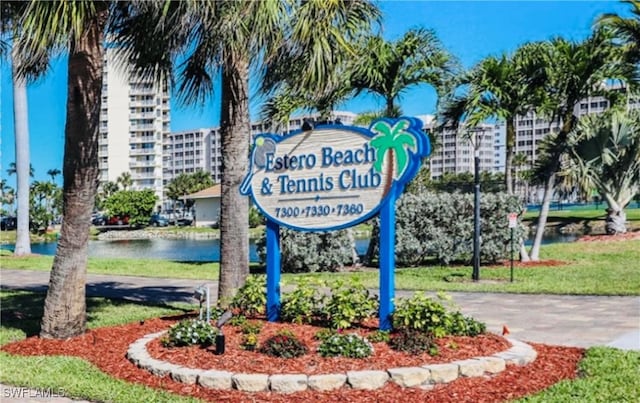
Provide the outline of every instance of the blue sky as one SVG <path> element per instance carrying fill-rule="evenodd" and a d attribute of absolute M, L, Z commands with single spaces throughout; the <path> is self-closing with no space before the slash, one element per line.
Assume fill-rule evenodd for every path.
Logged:
<path fill-rule="evenodd" d="M 389 39 L 398 39 L 407 29 L 421 26 L 434 30 L 446 48 L 460 60 L 464 67 L 470 67 L 485 57 L 513 51 L 525 42 L 543 40 L 558 36 L 573 40 L 581 40 L 589 35 L 594 19 L 603 13 L 614 12 L 627 16 L 629 7 L 616 1 L 471 1 L 383 1 L 379 3 L 384 15 L 384 36 Z M 62 170 L 66 93 L 66 58 L 55 60 L 49 74 L 38 82 L 28 87 L 31 162 L 35 170 L 35 180 L 48 180 L 47 170 L 55 168 Z M 3 61 L 1 68 L 0 91 L 1 144 L 0 177 L 6 178 L 10 186 L 15 186 L 15 176 L 7 176 L 6 169 L 15 159 L 12 92 L 10 72 L 7 62 Z M 187 107 L 172 103 L 171 128 L 175 131 L 219 125 L 218 94 L 201 107 Z M 401 105 L 405 115 L 433 113 L 436 101 L 435 92 L 427 85 L 414 88 L 402 98 Z M 380 109 L 384 103 L 371 96 L 361 96 L 342 105 L 338 109 L 352 111 L 356 113 Z M 261 106 L 254 103 L 251 111 L 258 111 Z M 60 185 L 62 179 L 58 177 L 57 181 Z"/>

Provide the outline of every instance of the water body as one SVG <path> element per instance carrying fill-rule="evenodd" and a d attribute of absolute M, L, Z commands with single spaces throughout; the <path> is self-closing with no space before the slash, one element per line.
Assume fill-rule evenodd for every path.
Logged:
<path fill-rule="evenodd" d="M 89 242 L 89 256 L 104 258 L 123 258 L 158 259 L 176 261 L 207 262 L 220 262 L 220 244 L 218 239 L 199 240 L 189 239 L 154 239 L 152 240 L 93 240 Z M 32 253 L 46 255 L 55 255 L 57 243 L 35 243 L 31 245 Z M 570 242 L 577 240 L 578 235 L 571 235 L 554 234 L 546 235 L 543 243 Z M 356 250 L 359 255 L 364 255 L 367 250 L 369 239 L 357 239 L 356 244 Z M 255 241 L 250 241 L 250 262 L 259 262 Z M 0 249 L 14 250 L 14 245 L 0 245 Z"/>

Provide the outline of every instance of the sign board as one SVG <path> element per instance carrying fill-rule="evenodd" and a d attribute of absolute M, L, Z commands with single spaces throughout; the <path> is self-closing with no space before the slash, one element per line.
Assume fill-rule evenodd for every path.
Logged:
<path fill-rule="evenodd" d="M 256 205 L 267 218 L 278 224 L 295 230 L 318 231 L 335 230 L 352 226 L 369 219 L 377 213 L 383 201 L 399 187 L 403 186 L 417 173 L 422 157 L 429 154 L 429 141 L 421 131 L 421 121 L 411 118 L 402 118 L 396 121 L 384 120 L 375 121 L 369 129 L 336 125 L 322 127 L 285 136 L 264 134 L 256 137 L 250 161 L 250 171 L 241 185 L 241 193 L 252 197 Z"/>
<path fill-rule="evenodd" d="M 508 216 L 508 228 L 516 228 L 517 226 L 517 219 L 518 215 L 515 213 L 509 213 Z"/>
<path fill-rule="evenodd" d="M 430 154 L 429 138 L 422 132 L 422 121 L 405 117 L 397 119 L 381 119 L 373 122 L 369 129 L 337 125 L 320 127 L 283 136 L 264 134 L 256 137 L 250 160 L 250 168 L 240 187 L 241 194 L 251 196 L 258 209 L 266 216 L 267 272 L 267 319 L 274 322 L 279 317 L 280 299 L 280 253 L 279 226 L 308 231 L 327 231 L 351 227 L 380 213 L 380 310 L 380 328 L 388 331 L 391 327 L 391 315 L 393 311 L 394 291 L 395 201 L 404 187 L 417 174 L 422 158 Z"/>

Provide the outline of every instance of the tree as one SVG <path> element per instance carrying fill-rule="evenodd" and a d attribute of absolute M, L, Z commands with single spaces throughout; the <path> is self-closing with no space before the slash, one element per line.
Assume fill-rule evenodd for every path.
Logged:
<path fill-rule="evenodd" d="M 119 185 L 115 182 L 111 181 L 107 181 L 101 185 L 101 188 L 99 192 L 96 197 L 95 207 L 99 210 L 102 210 L 104 202 L 112 195 L 120 190 Z"/>
<path fill-rule="evenodd" d="M 391 117 L 397 117 L 401 115 L 401 111 L 397 102 L 403 94 L 411 88 L 420 84 L 431 84 L 441 96 L 447 91 L 457 69 L 457 64 L 453 57 L 446 51 L 433 31 L 420 28 L 407 31 L 400 39 L 394 42 L 387 41 L 380 35 L 371 35 L 362 39 L 356 51 L 348 70 L 350 77 L 351 86 L 356 89 L 356 95 L 362 92 L 370 92 L 383 98 L 385 103 L 384 116 Z"/>
<path fill-rule="evenodd" d="M 53 219 L 53 201 L 56 195 L 57 187 L 54 182 L 42 181 L 34 181 L 31 186 L 30 211 L 30 218 L 32 230 L 46 230 Z"/>
<path fill-rule="evenodd" d="M 46 298 L 40 336 L 47 338 L 67 338 L 83 333 L 86 327 L 86 306 L 85 297 L 87 253 L 91 211 L 94 205 L 98 182 L 98 160 L 97 155 L 100 106 L 103 70 L 104 36 L 109 10 L 107 1 L 55 1 L 47 2 L 31 1 L 21 19 L 22 32 L 16 39 L 15 46 L 17 53 L 31 61 L 46 61 L 52 52 L 69 50 L 64 158 L 63 167 L 64 216 Z"/>
<path fill-rule="evenodd" d="M 15 194 L 13 188 L 7 185 L 6 179 L 2 179 L 0 182 L 0 200 L 2 208 L 1 216 L 12 215 L 12 206 L 14 199 Z M 3 209 L 5 205 L 10 205 L 11 207 L 8 212 Z"/>
<path fill-rule="evenodd" d="M 388 117 L 400 117 L 402 112 L 397 102 L 406 91 L 420 84 L 429 84 L 433 86 L 441 97 L 446 93 L 457 69 L 457 64 L 453 57 L 446 51 L 433 31 L 420 28 L 409 30 L 397 41 L 387 41 L 380 35 L 369 35 L 362 38 L 359 42 L 353 59 L 348 68 L 351 86 L 356 89 L 356 95 L 366 91 L 383 98 L 385 105 L 382 115 Z M 378 242 L 378 224 L 374 221 L 370 243 L 365 258 L 365 263 L 371 264 Z"/>
<path fill-rule="evenodd" d="M 126 57 L 149 74 L 171 74 L 171 60 L 179 54 L 184 61 L 178 71 L 179 80 L 178 91 L 185 102 L 202 102 L 213 90 L 214 77 L 219 74 L 221 82 L 221 111 L 222 163 L 220 240 L 221 250 L 219 297 L 222 302 L 229 302 L 238 289 L 243 285 L 248 274 L 248 200 L 239 193 L 239 187 L 248 169 L 248 153 L 250 136 L 249 117 L 249 69 L 252 64 L 262 73 L 285 60 L 305 66 L 301 80 L 304 88 L 325 88 L 327 67 L 334 61 L 335 50 L 345 43 L 345 37 L 359 32 L 371 17 L 377 16 L 377 9 L 363 1 L 339 1 L 329 2 L 288 0 L 279 2 L 271 1 L 243 2 L 234 1 L 196 2 L 143 3 L 137 14 L 128 9 L 129 17 L 118 33 L 118 42 L 123 44 L 123 49 L 131 48 Z M 136 42 L 139 46 L 128 47 Z"/>
<path fill-rule="evenodd" d="M 560 128 L 551 147 L 547 149 L 546 159 L 537 162 L 538 177 L 544 184 L 544 193 L 537 224 L 536 232 L 530 255 L 532 260 L 539 260 L 539 253 L 556 179 L 562 157 L 567 151 L 567 141 L 569 134 L 575 129 L 578 119 L 573 113 L 578 104 L 588 96 L 608 93 L 603 83 L 615 79 L 621 80 L 629 85 L 637 85 L 636 67 L 626 59 L 625 54 L 617 47 L 612 45 L 610 33 L 604 30 L 595 30 L 590 37 L 581 42 L 573 42 L 558 38 L 543 46 L 541 55 L 546 65 L 545 80 L 543 90 L 545 97 L 539 109 L 542 114 L 560 122 Z"/>
<path fill-rule="evenodd" d="M 116 179 L 116 183 L 121 186 L 123 190 L 127 190 L 128 188 L 132 186 L 133 182 L 132 180 L 131 173 L 129 172 L 124 172 Z"/>
<path fill-rule="evenodd" d="M 109 216 L 129 217 L 128 224 L 134 227 L 139 226 L 145 226 L 149 224 L 149 220 L 157 201 L 157 197 L 153 190 L 147 189 L 140 191 L 124 190 L 114 193 L 105 201 L 104 206 Z"/>
<path fill-rule="evenodd" d="M 51 182 L 55 182 L 55 177 L 60 174 L 61 174 L 61 171 L 59 169 L 55 168 L 47 171 L 47 176 L 48 174 L 51 178 Z"/>
<path fill-rule="evenodd" d="M 570 177 L 586 194 L 595 188 L 607 203 L 606 234 L 626 233 L 626 215 L 623 210 L 640 190 L 640 113 L 636 111 L 613 111 L 600 115 L 582 116 L 575 130 L 571 133 L 566 154 L 559 175 Z"/>
<path fill-rule="evenodd" d="M 636 61 L 640 60 L 640 1 L 636 0 L 623 0 L 621 1 L 628 4 L 632 7 L 631 11 L 635 18 L 624 18 L 616 14 L 606 13 L 598 19 L 598 25 L 611 28 L 619 38 L 623 39 L 627 47 L 630 54 Z"/>
<path fill-rule="evenodd" d="M 9 168 L 6 171 L 8 175 L 15 175 L 17 172 L 16 162 L 12 162 L 9 164 Z M 35 170 L 32 165 L 33 164 L 29 164 L 29 177 L 33 178 L 34 176 Z"/>
<path fill-rule="evenodd" d="M 166 186 L 167 196 L 170 199 L 176 201 L 182 199 L 183 213 L 183 217 L 186 210 L 192 207 L 193 203 L 194 202 L 187 199 L 187 195 L 194 193 L 212 186 L 214 184 L 210 174 L 201 170 L 199 170 L 191 174 L 181 173 L 170 181 Z"/>
<path fill-rule="evenodd" d="M 515 121 L 518 116 L 523 116 L 533 108 L 540 99 L 541 84 L 544 77 L 544 64 L 535 55 L 540 45 L 536 44 L 527 44 L 519 48 L 512 56 L 503 55 L 499 57 L 490 56 L 483 60 L 467 74 L 462 76 L 460 85 L 465 86 L 463 95 L 455 95 L 448 98 L 439 114 L 441 119 L 447 124 L 457 127 L 459 121 L 464 118 L 466 126 L 473 127 L 491 118 L 497 118 L 505 121 L 506 127 L 506 138 L 505 183 L 508 194 L 513 194 L 513 187 L 512 170 L 516 139 Z"/>
<path fill-rule="evenodd" d="M 23 61 L 14 45 L 11 51 L 12 83 L 13 87 L 13 107 L 16 163 L 12 164 L 16 175 L 17 221 L 16 242 L 14 252 L 15 256 L 27 255 L 31 253 L 29 230 L 29 181 L 30 171 L 28 114 L 27 99 L 27 79 L 24 75 L 20 75 L 18 71 L 22 66 Z M 24 5 L 17 2 L 8 2 L 2 6 L 1 28 L 3 36 L 7 34 L 15 41 L 20 34 L 21 28 L 19 17 L 24 11 Z"/>

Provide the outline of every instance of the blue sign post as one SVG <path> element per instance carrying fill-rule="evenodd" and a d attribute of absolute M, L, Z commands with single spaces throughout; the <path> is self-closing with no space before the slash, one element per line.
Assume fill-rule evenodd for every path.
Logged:
<path fill-rule="evenodd" d="M 256 206 L 267 219 L 267 318 L 271 321 L 278 320 L 280 305 L 280 257 L 279 230 L 280 226 L 303 231 L 331 231 L 353 226 L 380 214 L 380 329 L 390 330 L 394 296 L 395 242 L 395 202 L 407 184 L 417 173 L 422 159 L 431 153 L 428 137 L 422 132 L 422 122 L 417 119 L 404 117 L 397 119 L 382 119 L 374 122 L 369 129 L 343 126 L 325 126 L 284 136 L 264 134 L 257 137 L 252 154 L 250 170 L 240 188 L 241 193 L 251 196 Z"/>

